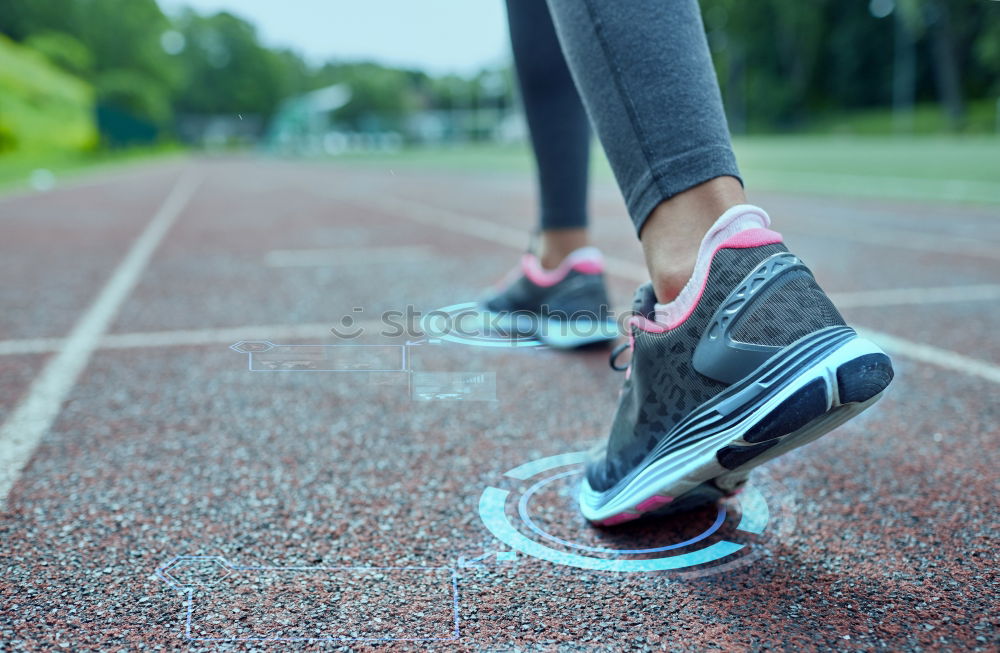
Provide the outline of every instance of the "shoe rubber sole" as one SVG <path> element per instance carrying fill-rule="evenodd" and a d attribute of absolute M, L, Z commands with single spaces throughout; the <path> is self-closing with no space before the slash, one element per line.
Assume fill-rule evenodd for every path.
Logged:
<path fill-rule="evenodd" d="M 660 515 L 686 510 L 738 492 L 753 468 L 822 436 L 876 403 L 894 375 L 889 357 L 873 343 L 854 334 L 853 330 L 842 327 L 813 334 L 786 348 L 777 364 L 771 361 L 697 410 L 680 424 L 680 432 L 670 434 L 674 440 L 688 439 L 714 421 L 722 424 L 690 445 L 662 454 L 651 452 L 633 472 L 606 492 L 594 491 L 585 478 L 580 491 L 579 504 L 584 516 L 595 525 L 609 526 L 636 519 L 648 513 Z"/>

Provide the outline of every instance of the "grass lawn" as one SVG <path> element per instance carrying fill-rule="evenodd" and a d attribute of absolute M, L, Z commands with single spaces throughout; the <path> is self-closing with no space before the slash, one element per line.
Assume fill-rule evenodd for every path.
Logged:
<path fill-rule="evenodd" d="M 1000 138 L 989 136 L 944 137 L 938 136 L 904 138 L 878 137 L 789 136 L 785 137 L 753 137 L 736 140 L 735 146 L 742 170 L 750 187 L 772 190 L 812 193 L 830 193 L 857 196 L 990 203 L 1000 203 Z"/>
<path fill-rule="evenodd" d="M 748 187 L 764 190 L 874 197 L 1000 204 L 1000 137 L 976 135 L 962 136 L 922 136 L 918 137 L 790 135 L 786 136 L 757 136 L 737 138 L 734 144 Z M 533 165 L 527 147 L 482 145 L 451 148 L 411 149 L 393 154 L 348 154 L 331 160 L 345 164 L 408 167 L 477 171 L 530 171 Z M 597 178 L 612 179 L 611 171 L 601 153 L 596 151 L 594 170 Z"/>
<path fill-rule="evenodd" d="M 59 152 L 50 154 L 24 153 L 0 155 L 0 192 L 32 187 L 35 171 L 46 171 L 54 176 L 57 183 L 81 174 L 126 166 L 160 157 L 178 154 L 184 150 L 173 147 L 156 147 L 114 151 L 101 151 L 90 153 Z"/>
<path fill-rule="evenodd" d="M 734 144 L 748 187 L 761 190 L 896 199 L 1000 204 L 1000 136 L 923 136 L 919 137 L 791 135 L 787 136 L 758 136 L 737 138 Z M 529 173 L 534 166 L 527 146 L 478 145 L 443 148 L 410 148 L 397 153 L 365 153 L 349 154 L 323 160 L 342 165 L 435 169 L 451 171 Z M 33 170 L 47 169 L 59 180 L 94 168 L 126 165 L 181 150 L 155 148 L 85 154 L 73 154 L 0 156 L 0 190 L 29 186 Z M 597 179 L 614 179 L 600 148 L 595 148 L 593 169 Z"/>

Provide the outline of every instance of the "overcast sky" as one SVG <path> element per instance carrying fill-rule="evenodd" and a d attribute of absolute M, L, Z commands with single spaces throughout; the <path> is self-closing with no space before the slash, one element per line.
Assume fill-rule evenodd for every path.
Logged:
<path fill-rule="evenodd" d="M 298 51 L 313 63 L 329 59 L 370 59 L 390 64 L 416 67 L 434 73 L 472 73 L 483 67 L 503 62 L 509 53 L 503 0 L 158 0 L 161 6 L 168 15 L 187 5 L 202 13 L 224 10 L 242 17 L 255 24 L 264 43 L 268 45 L 288 47 Z"/>

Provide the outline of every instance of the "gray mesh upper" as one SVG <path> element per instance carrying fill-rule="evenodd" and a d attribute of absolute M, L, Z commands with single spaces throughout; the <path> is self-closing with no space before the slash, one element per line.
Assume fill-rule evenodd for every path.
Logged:
<path fill-rule="evenodd" d="M 763 260 L 786 249 L 782 243 L 751 248 L 725 248 L 718 251 L 713 259 L 703 294 L 693 312 L 683 324 L 667 333 L 655 334 L 633 328 L 635 339 L 630 376 L 625 382 L 604 457 L 591 464 L 586 472 L 592 489 L 603 491 L 609 489 L 639 464 L 664 436 L 693 410 L 730 385 L 705 376 L 694 369 L 691 359 L 701 336 L 721 302 Z M 843 320 L 807 270 L 796 270 L 753 300 L 737 325 L 736 334 L 744 342 L 783 346 L 824 327 L 844 324 Z M 638 290 L 634 305 L 644 313 L 653 303 L 651 288 L 647 284 Z"/>

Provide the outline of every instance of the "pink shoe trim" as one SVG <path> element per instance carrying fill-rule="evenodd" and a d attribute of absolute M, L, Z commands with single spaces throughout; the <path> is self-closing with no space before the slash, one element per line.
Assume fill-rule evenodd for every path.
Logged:
<path fill-rule="evenodd" d="M 740 232 L 727 239 L 717 250 L 723 248 L 748 248 L 780 243 L 784 241 L 781 234 L 768 228 L 756 228 Z"/>
<path fill-rule="evenodd" d="M 640 517 L 641 515 L 632 513 L 624 512 L 594 523 L 599 526 L 610 526 L 634 520 Z"/>
<path fill-rule="evenodd" d="M 558 267 L 552 270 L 545 270 L 536 256 L 529 253 L 524 254 L 521 261 L 521 268 L 524 275 L 534 284 L 543 287 L 550 287 L 562 281 L 572 269 L 585 274 L 597 274 L 604 271 L 604 263 L 602 253 L 596 247 L 585 247 L 576 250 L 566 257 Z"/>
<path fill-rule="evenodd" d="M 689 317 L 701 299 L 715 254 L 721 249 L 727 247 L 752 247 L 781 241 L 781 235 L 768 229 L 771 220 L 764 210 L 752 205 L 738 205 L 731 208 L 721 215 L 707 232 L 701 242 L 692 275 L 678 295 L 670 302 L 656 305 L 654 320 L 668 329 L 675 328 Z"/>
<path fill-rule="evenodd" d="M 731 248 L 733 249 L 748 248 L 783 242 L 781 234 L 765 228 L 759 228 L 737 233 L 715 248 L 711 255 L 711 261 L 715 256 L 721 249 Z M 687 320 L 700 302 L 708 279 L 710 268 L 710 263 L 700 281 L 700 287 L 696 295 L 680 316 L 666 323 L 654 322 L 663 329 L 654 333 L 660 333 L 677 328 Z"/>
<path fill-rule="evenodd" d="M 656 304 L 654 318 L 649 319 L 639 315 L 629 324 L 649 333 L 662 333 L 676 328 L 687 320 L 701 300 L 715 255 L 723 248 L 747 248 L 773 244 L 782 242 L 782 235 L 769 229 L 770 219 L 764 209 L 751 205 L 745 204 L 732 207 L 719 217 L 705 235 L 701 242 L 694 270 L 691 277 L 674 300 L 664 304 Z"/>
<path fill-rule="evenodd" d="M 628 335 L 629 349 L 630 353 L 635 351 L 635 337 L 633 329 L 628 329 Z M 626 380 L 630 378 L 632 370 L 631 359 L 625 371 L 625 378 Z"/>
<path fill-rule="evenodd" d="M 584 274 L 598 274 L 603 273 L 604 269 L 603 260 L 580 260 L 572 265 L 572 269 Z"/>
<path fill-rule="evenodd" d="M 673 501 L 673 497 L 667 496 L 656 495 L 645 500 L 635 506 L 635 509 L 642 512 L 647 512 L 655 510 Z"/>
<path fill-rule="evenodd" d="M 627 325 L 630 327 L 634 327 L 645 332 L 658 334 L 663 333 L 670 329 L 666 326 L 640 315 L 634 315 L 629 318 Z"/>

